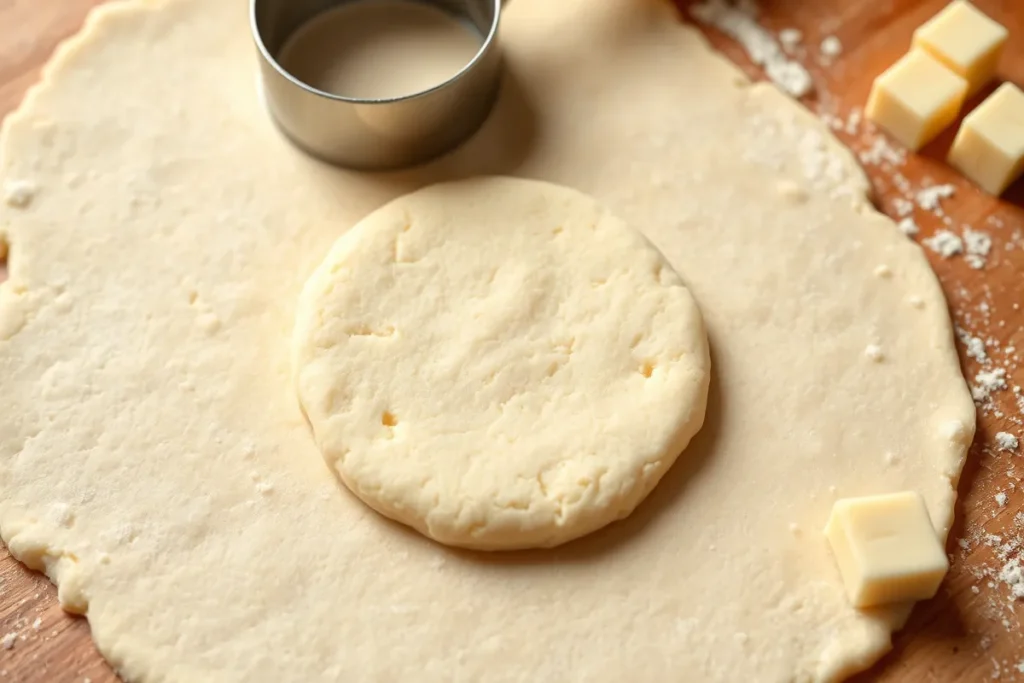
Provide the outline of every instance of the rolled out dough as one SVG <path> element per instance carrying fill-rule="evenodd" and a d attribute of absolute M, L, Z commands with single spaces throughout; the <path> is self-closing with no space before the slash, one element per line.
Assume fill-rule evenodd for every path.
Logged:
<path fill-rule="evenodd" d="M 509 3 L 502 32 L 509 70 L 501 97 L 486 127 L 462 149 L 435 164 L 403 174 L 367 175 L 331 169 L 290 148 L 258 105 L 253 50 L 243 0 L 134 0 L 101 8 L 46 69 L 44 81 L 4 126 L 0 177 L 34 182 L 39 191 L 27 208 L 0 207 L 0 228 L 12 242 L 11 278 L 0 292 L 0 532 L 17 558 L 57 579 L 62 604 L 87 614 L 98 648 L 130 681 L 549 680 L 726 681 L 830 681 L 868 665 L 883 653 L 907 608 L 858 612 L 849 606 L 821 532 L 835 498 L 912 489 L 921 491 L 939 533 L 950 529 L 957 480 L 974 426 L 974 408 L 959 370 L 942 293 L 921 252 L 866 201 L 867 183 L 851 157 L 816 119 L 768 85 L 752 85 L 658 0 L 519 0 Z M 542 178 L 584 191 L 645 232 L 682 274 L 705 315 L 713 366 L 706 422 L 682 457 L 629 518 L 557 549 L 499 554 L 452 551 L 383 518 L 349 495 L 323 463 L 291 388 L 290 340 L 300 288 L 342 230 L 388 200 L 429 183 L 475 173 Z"/>
<path fill-rule="evenodd" d="M 655 486 L 700 427 L 705 413 L 710 365 L 705 330 L 694 300 L 668 262 L 644 237 L 583 193 L 541 181 L 509 178 L 479 178 L 435 185 L 399 198 L 366 217 L 340 239 L 302 290 L 294 338 L 299 397 L 326 461 L 356 495 L 376 510 L 448 545 L 490 550 L 556 546 L 627 516 Z"/>

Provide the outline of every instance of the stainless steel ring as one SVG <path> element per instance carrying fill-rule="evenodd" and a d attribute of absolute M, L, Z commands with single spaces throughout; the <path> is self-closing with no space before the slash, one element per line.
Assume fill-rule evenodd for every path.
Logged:
<path fill-rule="evenodd" d="M 501 69 L 498 33 L 502 0 L 415 0 L 434 6 L 477 28 L 483 43 L 472 61 L 451 79 L 429 90 L 391 99 L 359 99 L 327 93 L 307 85 L 286 71 L 276 60 L 289 37 L 309 21 L 329 10 L 354 2 L 370 2 L 374 0 L 251 0 L 251 27 L 259 51 L 265 96 L 271 115 L 283 132 L 299 147 L 324 160 L 342 166 L 371 170 L 379 170 L 410 166 L 427 161 L 455 147 L 474 133 L 488 116 L 498 89 Z"/>

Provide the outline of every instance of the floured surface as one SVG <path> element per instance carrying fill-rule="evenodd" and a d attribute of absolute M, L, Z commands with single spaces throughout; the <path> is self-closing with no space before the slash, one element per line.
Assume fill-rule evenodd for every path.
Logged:
<path fill-rule="evenodd" d="M 887 615 L 859 617 L 847 607 L 820 531 L 834 497 L 917 488 L 940 529 L 950 523 L 954 478 L 973 427 L 973 408 L 957 369 L 944 303 L 926 262 L 887 219 L 873 215 L 859 199 L 863 178 L 812 119 L 771 89 L 751 87 L 658 4 L 616 0 L 602 6 L 522 0 L 510 5 L 504 32 L 512 76 L 491 122 L 470 145 L 438 166 L 402 176 L 368 178 L 329 170 L 289 149 L 255 105 L 254 65 L 242 2 L 182 0 L 140 11 L 114 10 L 51 71 L 51 83 L 9 124 L 3 176 L 34 181 L 42 189 L 28 209 L 0 213 L 13 242 L 13 275 L 1 298 L 0 399 L 3 421 L 0 529 L 16 554 L 37 566 L 63 553 L 77 557 L 59 564 L 65 601 L 85 607 L 101 650 L 133 680 L 329 680 L 340 677 L 652 679 L 674 680 L 681 668 L 709 680 L 810 680 L 867 663 L 888 645 Z M 298 289 L 340 230 L 394 195 L 448 175 L 496 172 L 542 177 L 592 193 L 649 235 L 686 277 L 707 318 L 715 367 L 707 424 L 687 455 L 629 520 L 561 549 L 499 557 L 450 552 L 383 520 L 343 493 L 321 461 L 291 394 L 288 343 Z"/>
<path fill-rule="evenodd" d="M 487 550 L 551 547 L 584 535 L 627 516 L 651 491 L 704 422 L 710 367 L 705 329 L 694 300 L 665 258 L 638 232 L 587 195 L 562 186 L 522 178 L 484 177 L 434 185 L 396 199 L 366 217 L 339 239 L 303 288 L 293 336 L 298 395 L 324 458 L 352 492 L 376 510 L 448 545 Z"/>

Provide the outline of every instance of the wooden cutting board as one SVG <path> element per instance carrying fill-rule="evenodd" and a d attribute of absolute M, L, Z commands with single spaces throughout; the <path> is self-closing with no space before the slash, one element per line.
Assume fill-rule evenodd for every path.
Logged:
<path fill-rule="evenodd" d="M 799 28 L 805 38 L 797 54 L 813 75 L 817 91 L 804 102 L 835 125 L 839 137 L 865 157 L 880 208 L 896 218 L 916 191 L 931 184 L 955 184 L 957 193 L 943 203 L 945 219 L 917 206 L 910 215 L 920 227 L 919 241 L 944 228 L 961 234 L 966 224 L 991 236 L 992 246 L 982 269 L 974 269 L 961 257 L 945 259 L 925 249 L 946 291 L 956 323 L 965 333 L 986 342 L 987 369 L 1005 367 L 1008 386 L 1024 385 L 1024 367 L 1006 347 L 1024 348 L 1024 181 L 1018 182 L 1001 202 L 982 194 L 943 163 L 953 130 L 902 163 L 886 162 L 876 146 L 880 136 L 857 121 L 855 109 L 864 105 L 872 79 L 906 50 L 913 29 L 939 10 L 946 0 L 763 0 L 762 24 L 772 30 Z M 1006 585 L 998 579 L 999 567 L 1018 552 L 1016 539 L 1024 534 L 1024 517 L 1013 519 L 1023 508 L 1024 457 L 997 449 L 994 434 L 1004 430 L 1024 439 L 1024 407 L 1009 387 L 980 410 L 979 432 L 961 480 L 957 519 L 948 547 L 954 565 L 939 597 L 917 606 L 908 626 L 895 639 L 894 652 L 855 681 L 1024 681 L 1024 601 L 1011 603 Z M 24 569 L 0 547 L 0 635 L 18 633 L 11 650 L 0 649 L 0 683 L 110 682 L 118 679 L 93 648 L 86 620 L 65 615 L 56 604 L 55 589 L 43 578 Z M 104 0 L 0 0 L 0 117 L 15 108 L 57 43 L 78 29 L 89 9 Z M 999 75 L 1024 85 L 1024 3 L 1020 0 L 975 0 L 978 6 L 1011 29 L 1011 41 Z M 714 44 L 756 78 L 762 77 L 739 46 L 714 30 L 706 31 Z M 845 49 L 834 61 L 820 58 L 819 41 L 831 35 L 838 37 Z M 983 366 L 959 344 L 966 377 L 973 378 Z"/>

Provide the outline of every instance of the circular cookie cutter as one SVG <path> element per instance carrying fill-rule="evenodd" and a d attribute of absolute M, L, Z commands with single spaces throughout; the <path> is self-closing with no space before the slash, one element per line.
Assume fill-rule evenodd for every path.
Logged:
<path fill-rule="evenodd" d="M 265 95 L 270 114 L 287 137 L 310 154 L 337 165 L 368 170 L 382 170 L 419 164 L 450 150 L 471 136 L 488 116 L 498 90 L 501 68 L 498 33 L 502 0 L 415 0 L 423 4 L 434 6 L 475 28 L 481 35 L 481 47 L 471 61 L 449 80 L 427 90 L 387 99 L 361 99 L 323 92 L 294 77 L 277 60 L 288 39 L 309 21 L 333 9 L 374 0 L 251 0 L 251 27 L 259 51 Z"/>

